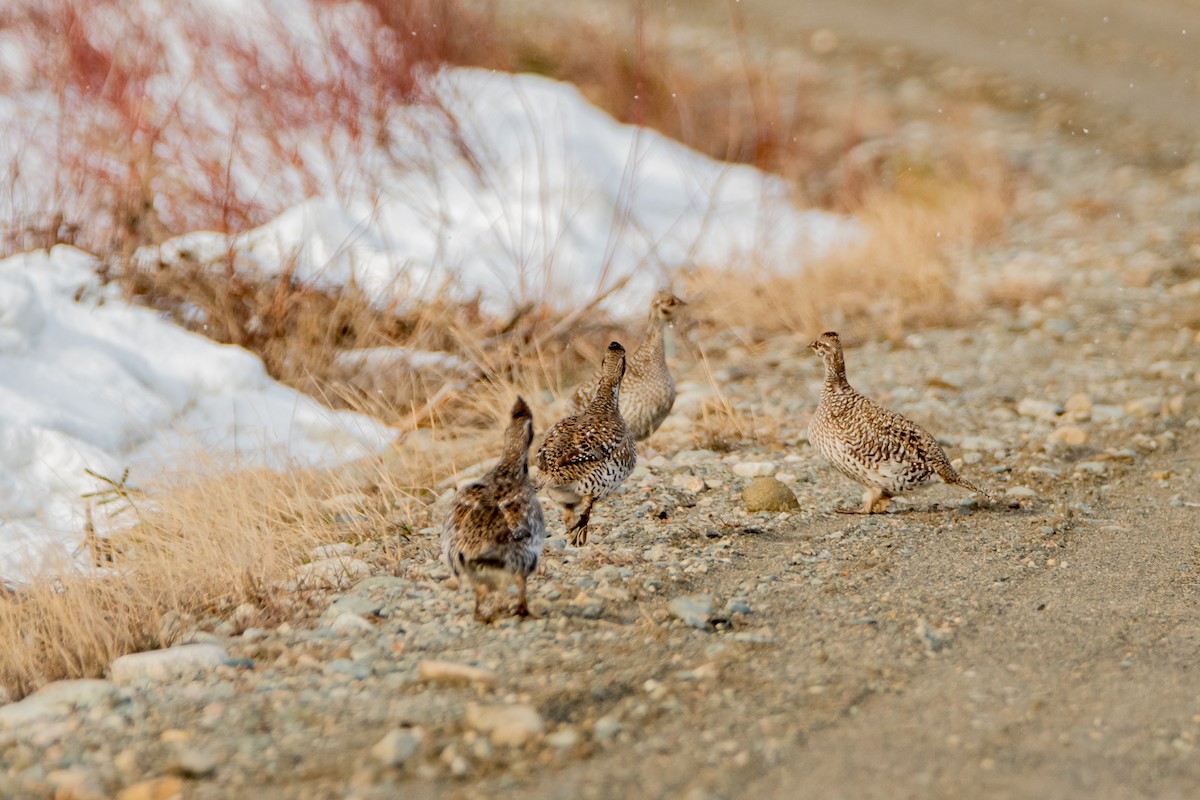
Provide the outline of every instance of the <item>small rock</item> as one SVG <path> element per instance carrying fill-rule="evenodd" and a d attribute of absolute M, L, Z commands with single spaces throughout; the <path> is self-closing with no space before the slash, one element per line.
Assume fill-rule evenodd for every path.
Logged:
<path fill-rule="evenodd" d="M 388 767 L 399 768 L 410 762 L 419 755 L 424 746 L 425 736 L 424 730 L 419 727 L 394 729 L 384 736 L 370 751 L 373 758 Z"/>
<path fill-rule="evenodd" d="M 216 771 L 218 762 L 215 756 L 207 749 L 191 746 L 179 746 L 166 764 L 165 771 L 170 774 L 191 779 L 200 779 L 212 776 Z"/>
<path fill-rule="evenodd" d="M 1080 421 L 1085 421 L 1090 419 L 1093 408 L 1093 404 L 1089 396 L 1084 393 L 1077 393 L 1068 398 L 1064 405 L 1064 411 L 1074 419 Z"/>
<path fill-rule="evenodd" d="M 501 746 L 520 746 L 536 736 L 540 735 L 544 729 L 543 719 L 536 709 L 527 704 L 495 705 L 483 705 L 475 703 L 468 703 L 466 711 L 466 722 L 467 726 L 482 733 L 486 733 L 494 744 Z"/>
<path fill-rule="evenodd" d="M 1036 500 L 1038 496 L 1036 491 L 1031 488 L 1023 486 L 1011 486 L 1006 488 L 1005 495 L 1010 498 L 1020 500 Z"/>
<path fill-rule="evenodd" d="M 668 560 L 670 557 L 670 552 L 666 545 L 660 544 L 655 544 L 648 548 L 643 553 L 643 559 L 652 562 L 659 562 Z"/>
<path fill-rule="evenodd" d="M 1093 461 L 1077 462 L 1074 467 L 1075 472 L 1087 473 L 1097 475 L 1104 475 L 1107 471 L 1108 467 L 1105 462 Z"/>
<path fill-rule="evenodd" d="M 331 630 L 341 633 L 365 633 L 374 631 L 374 627 L 366 620 L 357 614 L 349 613 L 342 613 L 333 619 L 328 626 Z"/>
<path fill-rule="evenodd" d="M 128 684 L 139 679 L 163 681 L 208 671 L 224 664 L 228 659 L 228 655 L 220 646 L 213 644 L 190 644 L 159 650 L 149 651 L 122 656 L 113 661 L 109 668 L 110 679 L 119 686 Z"/>
<path fill-rule="evenodd" d="M 695 475 L 677 475 L 672 476 L 671 483 L 672 487 L 693 493 L 701 493 L 706 487 L 704 479 Z"/>
<path fill-rule="evenodd" d="M 615 716 L 610 714 L 599 718 L 594 724 L 592 733 L 593 737 L 596 741 L 606 741 L 615 737 L 620 731 L 622 726 L 620 720 Z"/>
<path fill-rule="evenodd" d="M 117 800 L 175 800 L 182 798 L 184 785 L 182 779 L 175 777 L 169 777 L 150 780 L 135 784 L 120 791 L 117 795 Z"/>
<path fill-rule="evenodd" d="M 769 462 L 739 462 L 732 467 L 733 473 L 740 477 L 764 477 L 773 475 L 776 470 L 776 464 Z"/>
<path fill-rule="evenodd" d="M 672 616 L 684 622 L 691 627 L 703 630 L 709 630 L 712 626 L 713 598 L 708 594 L 675 597 L 669 604 L 669 611 Z"/>
<path fill-rule="evenodd" d="M 1165 481 L 1171 479 L 1172 475 L 1172 472 L 1168 470 L 1162 470 L 1160 471 L 1154 471 L 1151 476 L 1153 480 Z"/>
<path fill-rule="evenodd" d="M 738 614 L 751 614 L 751 608 L 749 603 L 741 599 L 733 599 L 728 601 L 725 607 L 725 612 L 727 615 Z"/>
<path fill-rule="evenodd" d="M 973 451 L 979 452 L 996 451 L 1002 451 L 1006 449 L 1005 443 L 999 440 L 990 437 L 978 436 L 967 436 L 962 439 L 960 444 L 963 450 L 968 452 Z"/>
<path fill-rule="evenodd" d="M 421 681 L 448 683 L 475 683 L 490 684 L 496 682 L 496 674 L 490 670 L 458 663 L 436 660 L 422 660 L 418 666 L 418 676 Z"/>
<path fill-rule="evenodd" d="M 757 477 L 742 492 L 743 501 L 748 512 L 753 513 L 761 511 L 774 512 L 790 511 L 799 509 L 800 505 L 794 493 L 789 487 L 772 477 Z"/>
<path fill-rule="evenodd" d="M 299 585 L 307 587 L 327 587 L 340 589 L 370 574 L 371 568 L 366 562 L 353 558 L 330 558 L 311 562 L 300 567 L 296 574 L 296 581 Z"/>
<path fill-rule="evenodd" d="M 114 707 L 121 699 L 118 689 L 111 681 L 81 679 L 60 681 L 49 684 L 23 700 L 0 707 L 0 730 L 22 727 L 44 720 L 68 717 L 77 710 Z"/>
<path fill-rule="evenodd" d="M 546 736 L 545 740 L 547 744 L 559 750 L 567 750 L 573 748 L 581 739 L 579 732 L 573 727 L 568 726 Z"/>
<path fill-rule="evenodd" d="M 344 614 L 348 613 L 363 617 L 377 616 L 383 607 L 382 603 L 358 593 L 358 589 L 363 583 L 361 582 L 353 588 L 355 593 L 343 595 L 332 602 L 322 616 L 328 619 L 332 619 Z"/>
<path fill-rule="evenodd" d="M 1163 397 L 1159 396 L 1149 396 L 1136 399 L 1125 404 L 1124 408 L 1125 412 L 1135 417 L 1143 418 L 1163 413 L 1165 406 L 1165 401 Z"/>
<path fill-rule="evenodd" d="M 1091 414 L 1091 419 L 1095 422 L 1105 423 L 1106 422 L 1115 422 L 1120 420 L 1126 416 L 1126 412 L 1123 407 L 1114 405 L 1094 405 Z"/>
<path fill-rule="evenodd" d="M 1054 441 L 1060 441 L 1071 446 L 1078 446 L 1084 444 L 1088 438 L 1088 430 L 1078 426 L 1069 425 L 1060 427 L 1050 434 L 1049 440 Z"/>
<path fill-rule="evenodd" d="M 1017 406 L 1017 413 L 1023 416 L 1041 419 L 1048 419 L 1053 420 L 1063 413 L 1063 407 L 1057 403 L 1037 398 L 1028 397 L 1021 400 Z"/>
<path fill-rule="evenodd" d="M 337 542 L 337 543 L 322 545 L 311 550 L 309 554 L 309 560 L 314 562 L 332 559 L 345 558 L 349 558 L 353 557 L 355 550 L 354 545 L 348 542 Z M 344 506 L 339 505 L 336 510 L 341 510 Z"/>
<path fill-rule="evenodd" d="M 83 770 L 75 768 L 53 770 L 46 774 L 45 781 L 53 787 L 55 800 L 103 800 L 108 797 L 107 793 L 102 791 L 90 774 Z"/>

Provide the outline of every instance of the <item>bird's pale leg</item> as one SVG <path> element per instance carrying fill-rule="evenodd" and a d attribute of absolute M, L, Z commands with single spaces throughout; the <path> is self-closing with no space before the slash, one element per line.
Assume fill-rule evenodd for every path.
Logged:
<path fill-rule="evenodd" d="M 594 503 L 594 496 L 589 494 L 583 497 L 582 508 L 578 513 L 575 523 L 569 530 L 570 537 L 569 540 L 571 545 L 578 547 L 584 545 L 587 541 L 588 527 L 590 516 Z"/>
<path fill-rule="evenodd" d="M 882 489 L 872 488 L 865 491 L 863 495 L 863 506 L 861 509 L 845 508 L 836 508 L 834 512 L 849 515 L 861 515 L 872 514 L 875 506 L 878 501 L 883 495 Z"/>

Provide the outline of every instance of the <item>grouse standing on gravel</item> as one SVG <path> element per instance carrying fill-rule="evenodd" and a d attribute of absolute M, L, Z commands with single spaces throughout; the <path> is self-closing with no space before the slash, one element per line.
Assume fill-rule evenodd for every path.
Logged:
<path fill-rule="evenodd" d="M 675 314 L 687 304 L 671 293 L 666 291 L 657 293 L 651 301 L 646 334 L 640 346 L 628 360 L 627 371 L 621 386 L 621 413 L 636 441 L 647 439 L 668 416 L 676 396 L 675 384 L 668 367 L 665 350 L 665 328 L 673 324 Z M 567 414 L 580 414 L 592 399 L 603 380 L 603 371 L 575 391 Z"/>
<path fill-rule="evenodd" d="M 536 568 L 546 539 L 546 528 L 543 513 L 529 475 L 528 451 L 533 439 L 533 415 L 524 400 L 518 396 L 505 432 L 502 456 L 493 469 L 479 480 L 461 489 L 443 526 L 441 543 L 443 555 L 454 574 L 473 587 L 475 594 L 474 616 L 478 620 L 490 623 L 499 607 L 486 617 L 481 610 L 482 600 L 489 591 L 504 589 L 515 581 L 518 589 L 517 616 L 529 616 L 526 594 L 526 579 Z"/>
<path fill-rule="evenodd" d="M 866 487 L 863 510 L 837 509 L 842 513 L 882 513 L 893 496 L 925 485 L 935 475 L 947 483 L 989 496 L 986 492 L 960 476 L 951 465 L 944 451 L 931 434 L 910 420 L 862 395 L 849 385 L 846 378 L 842 347 L 837 332 L 826 332 L 808 345 L 823 359 L 825 370 L 825 380 L 818 406 L 809 424 L 809 441 L 840 472 Z"/>
<path fill-rule="evenodd" d="M 602 365 L 599 383 L 592 399 L 580 413 L 566 417 L 551 427 L 536 454 L 536 462 L 542 484 L 550 495 L 564 510 L 564 520 L 571 545 L 580 546 L 586 543 L 589 519 L 594 503 L 612 493 L 631 473 L 636 463 L 636 447 L 634 438 L 619 409 L 620 390 L 626 367 L 625 349 L 616 341 L 609 345 Z"/>

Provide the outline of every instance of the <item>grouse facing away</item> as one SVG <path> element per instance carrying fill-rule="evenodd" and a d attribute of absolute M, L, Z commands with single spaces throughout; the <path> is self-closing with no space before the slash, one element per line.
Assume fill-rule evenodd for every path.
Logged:
<path fill-rule="evenodd" d="M 648 438 L 668 416 L 676 396 L 675 385 L 667 364 L 665 349 L 665 328 L 673 324 L 675 315 L 687 304 L 669 292 L 658 292 L 650 304 L 646 334 L 640 346 L 628 360 L 627 371 L 621 386 L 620 410 L 635 439 L 641 441 Z M 583 411 L 594 396 L 603 379 L 602 371 L 578 388 L 572 398 L 568 414 L 577 414 Z"/>
<path fill-rule="evenodd" d="M 626 365 L 625 349 L 618 343 L 613 341 L 609 346 L 602 365 L 600 382 L 592 399 L 580 413 L 566 417 L 551 427 L 536 454 L 536 462 L 542 482 L 548 493 L 564 510 L 564 520 L 571 545 L 580 546 L 586 543 L 590 516 L 594 503 L 612 493 L 631 474 L 636 462 L 636 447 L 634 438 L 619 409 L 620 392 Z"/>
<path fill-rule="evenodd" d="M 867 487 L 862 510 L 838 509 L 841 513 L 882 513 L 893 496 L 925 485 L 935 475 L 948 484 L 957 485 L 989 497 L 988 493 L 958 475 L 934 437 L 914 422 L 860 394 L 847 382 L 842 348 L 837 332 L 826 332 L 808 345 L 823 359 L 825 370 L 825 380 L 818 406 L 809 424 L 809 441 L 838 471 Z"/>
<path fill-rule="evenodd" d="M 502 590 L 515 581 L 518 589 L 517 616 L 529 616 L 526 594 L 526 579 L 536 568 L 546 539 L 546 528 L 543 513 L 529 475 L 528 451 L 533 439 L 533 415 L 524 400 L 518 396 L 505 432 L 502 456 L 493 469 L 479 480 L 460 490 L 444 523 L 441 542 L 443 555 L 454 574 L 473 587 L 475 594 L 474 616 L 478 621 L 491 622 L 499 608 L 488 615 L 482 614 L 481 605 L 487 592 Z"/>

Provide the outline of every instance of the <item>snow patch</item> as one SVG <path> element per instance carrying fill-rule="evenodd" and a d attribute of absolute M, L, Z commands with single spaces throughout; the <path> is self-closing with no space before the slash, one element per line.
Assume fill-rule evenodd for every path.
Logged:
<path fill-rule="evenodd" d="M 78 543 L 85 516 L 81 495 L 99 486 L 84 470 L 118 479 L 126 467 L 132 468 L 132 478 L 171 469 L 199 451 L 244 467 L 330 464 L 373 454 L 391 439 L 387 427 L 365 416 L 326 409 L 310 398 L 271 380 L 258 357 L 238 347 L 220 345 L 176 326 L 153 311 L 126 303 L 116 292 L 99 284 L 94 258 L 81 251 L 61 245 L 49 253 L 31 252 L 0 261 L 0 577 L 12 578 L 47 556 L 59 558 Z"/>

